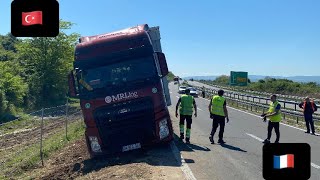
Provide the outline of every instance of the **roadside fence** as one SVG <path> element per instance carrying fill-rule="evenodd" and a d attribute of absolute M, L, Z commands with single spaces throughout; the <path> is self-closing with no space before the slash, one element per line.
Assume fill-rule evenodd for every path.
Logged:
<path fill-rule="evenodd" d="M 249 95 L 240 93 L 226 91 L 224 95 L 228 101 L 237 106 L 238 107 L 243 107 L 251 111 L 261 112 L 263 113 L 267 111 L 269 107 L 270 99 L 265 97 Z M 299 107 L 299 103 L 297 102 L 292 101 L 278 100 L 282 107 L 281 111 L 284 119 L 292 118 L 296 119 L 297 124 L 301 118 L 302 119 L 304 118 L 303 113 L 301 109 Z M 211 98 L 213 94 L 217 94 L 218 89 L 209 88 L 205 88 L 205 92 L 206 98 Z M 316 121 L 320 121 L 320 115 L 317 111 L 314 115 L 314 120 Z M 198 86 L 192 86 L 195 87 L 198 91 L 202 91 L 202 87 Z"/>
<path fill-rule="evenodd" d="M 30 113 L 13 121 L 8 122 L 0 125 L 0 179 L 3 174 L 9 177 L 12 172 L 17 165 L 25 164 L 25 166 L 29 166 L 32 159 L 36 159 L 40 157 L 42 166 L 44 165 L 43 159 L 51 149 L 52 147 L 45 143 L 57 144 L 54 146 L 59 146 L 60 141 L 68 140 L 69 124 L 71 125 L 78 122 L 83 122 L 82 111 L 81 113 L 80 108 L 74 105 L 70 105 L 67 100 L 66 104 L 54 107 L 46 108 Z M 65 137 L 62 140 L 61 137 Z"/>
<path fill-rule="evenodd" d="M 201 82 L 202 83 L 216 88 L 223 89 L 236 92 L 242 94 L 239 92 L 243 92 L 251 94 L 260 95 L 260 96 L 268 98 L 273 93 L 262 92 L 250 90 L 244 89 L 242 89 L 231 87 L 217 85 Z M 298 101 L 302 100 L 306 97 L 296 96 L 291 95 L 275 94 L 280 98 L 282 98 L 287 100 Z M 320 99 L 314 99 L 314 103 L 315 102 L 318 104 L 320 104 Z"/>

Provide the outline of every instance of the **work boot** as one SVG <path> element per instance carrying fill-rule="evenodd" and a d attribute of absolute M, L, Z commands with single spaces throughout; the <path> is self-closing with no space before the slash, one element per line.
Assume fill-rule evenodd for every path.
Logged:
<path fill-rule="evenodd" d="M 227 143 L 221 139 L 220 140 L 219 138 L 218 143 L 223 144 Z"/>
<path fill-rule="evenodd" d="M 262 142 L 266 144 L 271 142 L 270 141 L 269 139 L 268 139 L 266 139 Z"/>
<path fill-rule="evenodd" d="M 182 133 L 181 132 L 179 140 L 182 141 L 183 141 L 184 137 L 184 134 Z"/>
<path fill-rule="evenodd" d="M 210 139 L 211 144 L 214 144 L 214 141 L 213 136 L 209 136 L 209 141 Z"/>
<path fill-rule="evenodd" d="M 186 138 L 186 143 L 189 144 L 190 144 L 190 138 Z"/>
<path fill-rule="evenodd" d="M 274 143 L 279 143 L 279 141 L 275 141 Z"/>

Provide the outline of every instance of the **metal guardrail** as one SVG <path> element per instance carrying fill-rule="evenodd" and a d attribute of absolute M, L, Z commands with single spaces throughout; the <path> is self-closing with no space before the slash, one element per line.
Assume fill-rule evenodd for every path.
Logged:
<path fill-rule="evenodd" d="M 251 111 L 252 111 L 254 107 L 262 109 L 263 113 L 265 110 L 266 112 L 269 107 L 269 103 L 270 99 L 262 97 L 255 96 L 226 91 L 225 94 L 225 98 L 230 101 L 234 101 L 235 103 L 247 106 L 248 109 L 250 105 Z M 299 103 L 281 100 L 278 101 L 284 104 L 284 106 L 282 110 L 281 110 L 284 119 L 288 116 L 295 116 L 298 124 L 299 119 L 304 117 L 303 113 L 304 112 L 296 110 Z M 217 94 L 218 89 L 217 91 L 216 89 L 205 88 L 205 91 L 206 97 L 210 97 L 215 94 Z M 318 114 L 314 114 L 313 119 L 317 121 L 320 121 L 320 115 Z M 285 104 L 291 104 L 295 106 L 295 108 L 293 109 L 288 109 Z M 192 86 L 195 88 L 200 91 L 202 91 L 202 87 L 196 86 Z M 265 103 L 261 103 L 261 100 L 265 100 Z M 255 102 L 255 99 L 259 100 L 257 101 L 259 102 Z"/>
<path fill-rule="evenodd" d="M 290 95 L 276 94 L 277 96 L 281 98 L 290 99 L 301 100 L 305 98 L 305 97 L 296 96 Z M 240 90 L 235 88 L 230 87 L 215 85 L 202 82 L 201 83 L 215 87 L 221 89 L 226 89 L 232 91 L 238 91 Z M 272 93 L 263 92 L 248 90 L 241 90 L 239 91 L 243 91 L 249 93 L 262 95 L 267 97 L 268 96 L 272 95 Z M 320 99 L 314 99 L 314 102 L 318 104 L 320 104 Z"/>

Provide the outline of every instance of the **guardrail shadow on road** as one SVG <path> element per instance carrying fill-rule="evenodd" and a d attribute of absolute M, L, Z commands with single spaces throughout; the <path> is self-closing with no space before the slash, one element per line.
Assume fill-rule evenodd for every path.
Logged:
<path fill-rule="evenodd" d="M 233 146 L 229 144 L 221 144 L 222 147 L 232 150 L 242 152 L 247 152 L 247 151 L 242 149 L 238 147 Z"/>

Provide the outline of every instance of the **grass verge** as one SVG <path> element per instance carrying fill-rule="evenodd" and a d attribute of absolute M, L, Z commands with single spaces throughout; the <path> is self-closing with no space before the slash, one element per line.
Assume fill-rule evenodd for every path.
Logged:
<path fill-rule="evenodd" d="M 9 122 L 6 123 L 0 126 L 0 136 L 6 134 L 14 133 L 16 131 L 23 129 L 27 129 L 32 128 L 40 124 L 40 122 L 35 119 L 37 118 L 32 117 L 29 115 L 23 114 L 25 115 L 21 115 L 19 119 Z M 36 123 L 38 124 L 35 124 Z"/>
<path fill-rule="evenodd" d="M 2 166 L 0 172 L 0 179 L 20 179 L 25 178 L 24 173 L 37 167 L 41 166 L 40 149 L 40 144 L 34 144 L 24 149 L 20 152 L 18 156 L 10 157 Z M 67 144 L 79 139 L 83 136 L 85 128 L 84 129 L 84 124 L 82 120 L 77 120 L 77 121 L 70 123 L 68 127 L 68 140 L 66 139 L 65 134 L 65 130 L 66 129 L 62 128 L 53 135 L 44 140 L 43 141 L 43 158 L 45 159 L 49 157 L 53 153 L 63 148 Z"/>

